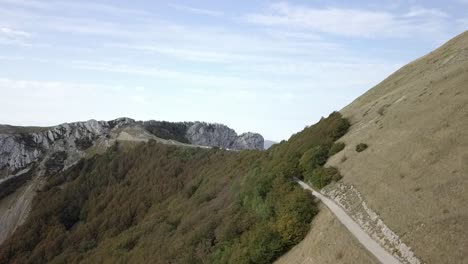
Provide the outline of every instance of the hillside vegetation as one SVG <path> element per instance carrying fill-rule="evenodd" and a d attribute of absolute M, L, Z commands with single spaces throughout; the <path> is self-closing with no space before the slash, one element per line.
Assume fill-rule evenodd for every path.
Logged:
<path fill-rule="evenodd" d="M 142 122 L 142 126 L 149 132 L 154 135 L 160 138 L 168 140 L 174 140 L 178 141 L 182 143 L 190 143 L 186 137 L 186 133 L 188 129 L 193 123 L 181 122 L 176 123 L 164 121 L 156 121 L 152 120 L 148 121 Z"/>
<path fill-rule="evenodd" d="M 369 207 L 377 213 L 381 218 L 414 252 L 425 263 L 468 263 L 468 132 L 468 32 L 464 32 L 429 54 L 403 67 L 339 112 L 352 123 L 351 129 L 340 141 L 346 144 L 345 149 L 330 159 L 327 164 L 337 167 L 344 176 L 342 182 L 357 189 Z M 359 208 L 360 200 L 349 208 Z M 356 216 L 366 211 L 356 210 Z"/>
<path fill-rule="evenodd" d="M 145 263 L 149 262 L 156 263 L 270 263 L 303 239 L 309 229 L 310 222 L 318 210 L 309 194 L 298 187 L 292 178 L 308 171 L 300 165 L 303 154 L 315 148 L 325 148 L 327 154 L 333 143 L 347 131 L 349 124 L 339 113 L 333 113 L 327 118 L 295 135 L 288 141 L 275 145 L 268 151 L 250 151 L 234 152 L 216 149 L 185 148 L 160 144 L 152 141 L 134 146 L 116 145 L 103 154 L 83 160 L 66 171 L 51 177 L 41 192 L 36 196 L 29 218 L 0 248 L 0 263 Z"/>

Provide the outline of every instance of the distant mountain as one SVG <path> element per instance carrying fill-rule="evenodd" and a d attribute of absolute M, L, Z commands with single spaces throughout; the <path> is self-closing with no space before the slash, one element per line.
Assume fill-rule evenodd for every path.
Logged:
<path fill-rule="evenodd" d="M 171 144 L 188 144 L 202 146 L 223 148 L 236 150 L 249 149 L 263 149 L 263 138 L 260 134 L 252 133 L 246 133 L 239 135 L 232 129 L 224 125 L 199 122 L 189 122 L 175 123 L 160 121 L 138 121 L 128 118 L 120 118 L 112 121 L 102 121 L 90 120 L 85 122 L 67 123 L 53 127 L 17 127 L 5 125 L 0 126 L 0 170 L 6 170 L 13 172 L 26 167 L 33 162 L 54 155 L 58 152 L 65 152 L 67 157 L 64 159 L 65 167 L 75 162 L 90 149 L 104 149 L 116 141 L 122 140 L 127 141 L 147 141 L 152 139 L 162 143 Z"/>
<path fill-rule="evenodd" d="M 265 150 L 268 149 L 273 145 L 279 143 L 274 141 L 269 140 L 265 140 L 264 143 L 264 148 Z"/>

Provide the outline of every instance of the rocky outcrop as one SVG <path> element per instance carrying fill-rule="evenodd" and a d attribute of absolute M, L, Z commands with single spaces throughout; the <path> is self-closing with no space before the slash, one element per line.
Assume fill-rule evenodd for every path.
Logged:
<path fill-rule="evenodd" d="M 238 136 L 231 147 L 233 149 L 241 150 L 246 149 L 257 149 L 262 150 L 264 147 L 264 139 L 260 134 L 256 133 L 248 132 L 249 133 L 240 134 L 242 135 Z"/>
<path fill-rule="evenodd" d="M 233 129 L 221 124 L 211 124 L 200 122 L 196 122 L 188 128 L 186 135 L 187 138 L 192 144 L 206 146 L 237 150 L 252 149 L 258 149 L 263 150 L 264 139 L 260 134 L 252 133 L 245 133 L 239 136 L 237 134 Z"/>
<path fill-rule="evenodd" d="M 30 136 L 16 135 L 0 135 L 0 169 L 6 169 L 13 172 L 20 169 L 25 167 L 29 164 L 39 159 L 43 152 L 40 148 L 35 148 L 34 137 Z M 31 142 L 33 144 L 31 147 Z"/>
<path fill-rule="evenodd" d="M 231 147 L 232 143 L 236 140 L 237 134 L 234 130 L 224 125 L 218 124 L 209 124 L 201 122 L 197 122 L 187 129 L 186 136 L 187 138 L 192 144 L 206 146 L 223 148 L 227 149 Z"/>
<path fill-rule="evenodd" d="M 91 120 L 84 122 L 66 123 L 47 129 L 29 133 L 0 133 L 0 170 L 5 170 L 12 174 L 27 167 L 34 162 L 42 161 L 43 171 L 47 171 L 46 165 L 52 165 L 51 171 L 57 171 L 57 168 L 66 168 L 84 156 L 87 150 L 98 142 L 105 145 L 109 146 L 113 135 L 125 129 L 131 128 L 169 140 L 174 140 L 195 145 L 214 147 L 237 150 L 252 149 L 263 149 L 263 137 L 255 133 L 246 133 L 239 136 L 233 129 L 221 124 L 210 124 L 202 122 L 194 122 L 174 123 L 154 121 L 138 122 L 129 118 L 121 118 L 110 121 L 101 121 Z M 44 162 L 50 159 L 54 162 Z M 10 130 L 14 130 L 13 126 Z"/>
<path fill-rule="evenodd" d="M 106 137 L 110 131 L 109 123 L 102 121 L 90 120 L 90 121 L 59 125 L 48 130 L 40 132 L 13 134 L 0 134 L 0 169 L 6 169 L 11 172 L 15 172 L 28 166 L 32 163 L 38 161 L 47 156 L 52 156 L 56 153 L 62 153 L 67 157 L 61 160 L 63 166 L 69 166 L 84 156 L 84 150 L 92 145 L 94 141 L 100 137 Z"/>

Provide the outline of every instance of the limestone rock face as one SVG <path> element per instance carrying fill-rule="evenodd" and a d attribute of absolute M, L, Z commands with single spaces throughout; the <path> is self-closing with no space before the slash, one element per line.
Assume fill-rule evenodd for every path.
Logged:
<path fill-rule="evenodd" d="M 130 118 L 123 117 L 121 118 L 120 118 L 107 122 L 110 127 L 113 128 L 119 128 L 129 126 L 135 124 L 136 122 L 135 120 Z"/>
<path fill-rule="evenodd" d="M 218 124 L 209 124 L 201 122 L 196 122 L 188 128 L 186 135 L 187 138 L 192 144 L 206 146 L 237 150 L 252 149 L 258 149 L 263 150 L 263 145 L 264 139 L 260 134 L 252 133 L 246 133 L 239 136 L 237 134 L 234 130 L 224 125 Z"/>
<path fill-rule="evenodd" d="M 237 133 L 232 129 L 224 125 L 218 124 L 210 124 L 199 122 L 195 122 L 192 126 L 188 128 L 186 135 L 187 138 L 192 144 L 204 146 L 216 147 L 228 149 L 237 138 Z"/>
<path fill-rule="evenodd" d="M 174 131 L 174 126 L 183 139 L 185 133 L 186 142 L 195 145 L 237 150 L 252 149 L 263 149 L 263 137 L 259 134 L 249 132 L 238 136 L 234 130 L 222 124 L 210 124 L 202 122 L 171 123 L 167 122 L 160 122 L 167 127 L 167 131 L 163 129 L 164 134 L 155 134 L 144 127 L 145 123 L 128 118 L 119 118 L 111 121 L 101 121 L 91 120 L 83 122 L 66 123 L 53 127 L 29 133 L 15 133 L 14 127 L 7 133 L 0 133 L 0 170 L 6 171 L 11 175 L 35 162 L 47 160 L 59 152 L 66 158 L 60 159 L 64 168 L 73 164 L 86 154 L 86 150 L 99 142 L 100 145 L 109 146 L 113 135 L 124 129 L 132 128 L 144 132 L 152 133 L 157 137 L 161 137 Z"/>
<path fill-rule="evenodd" d="M 63 161 L 65 166 L 72 164 L 84 156 L 84 150 L 92 145 L 94 141 L 100 137 L 105 137 L 111 131 L 108 122 L 102 121 L 90 120 L 85 122 L 69 123 L 62 124 L 45 131 L 29 133 L 12 134 L 0 134 L 0 169 L 5 169 L 12 172 L 22 169 L 39 160 L 45 156 L 52 155 L 57 152 L 65 152 L 68 158 Z"/>
<path fill-rule="evenodd" d="M 233 144 L 231 148 L 239 150 L 248 149 L 256 149 L 263 150 L 264 146 L 264 137 L 257 133 L 248 132 L 248 133 L 241 134 L 241 135 L 237 137 Z"/>

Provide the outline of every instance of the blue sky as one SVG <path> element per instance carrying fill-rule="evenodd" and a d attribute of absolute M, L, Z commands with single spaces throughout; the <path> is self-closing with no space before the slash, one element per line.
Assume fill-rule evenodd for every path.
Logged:
<path fill-rule="evenodd" d="M 146 120 L 191 121 L 197 120 L 224 123 L 240 132 L 253 131 L 262 133 L 267 139 L 282 140 L 333 111 L 340 109 L 403 65 L 427 53 L 468 28 L 468 0 L 448 1 L 188 1 L 68 1 L 0 0 L 0 123 L 20 125 L 53 125 L 65 122 L 93 119 L 108 120 L 123 116 Z"/>

